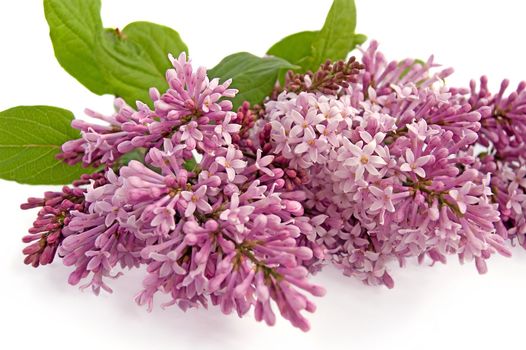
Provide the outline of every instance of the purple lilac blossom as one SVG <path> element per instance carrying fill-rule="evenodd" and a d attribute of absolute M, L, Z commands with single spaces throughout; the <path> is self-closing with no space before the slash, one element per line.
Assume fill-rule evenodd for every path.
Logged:
<path fill-rule="evenodd" d="M 117 112 L 111 117 L 86 109 L 87 116 L 104 121 L 103 125 L 79 120 L 73 121 L 72 126 L 80 130 L 82 138 L 65 142 L 58 157 L 71 165 L 81 161 L 84 166 L 112 165 L 124 154 L 139 148 L 161 147 L 164 138 L 170 138 L 174 144 L 179 144 L 185 151 L 187 159 L 192 151 L 212 152 L 218 147 L 230 142 L 231 135 L 239 131 L 242 126 L 235 122 L 236 113 L 232 112 L 232 103 L 228 100 L 238 92 L 234 89 L 229 89 L 230 79 L 220 84 L 218 78 L 209 80 L 203 67 L 194 72 L 191 64 L 184 52 L 176 59 L 170 55 L 170 59 L 174 68 L 167 70 L 166 77 L 169 87 L 163 95 L 155 88 L 150 89 L 150 96 L 154 107 L 153 111 L 145 102 L 137 101 L 137 110 L 130 107 L 121 99 L 116 99 L 115 105 Z"/>
<path fill-rule="evenodd" d="M 203 67 L 194 71 L 185 54 L 170 59 L 174 68 L 167 71 L 168 90 L 162 94 L 156 89 L 149 90 L 153 109 L 138 100 L 134 109 L 117 98 L 115 115 L 105 116 L 87 109 L 87 114 L 101 122 L 73 121 L 73 126 L 81 131 L 81 138 L 64 144 L 59 158 L 70 164 L 81 162 L 86 166 L 105 166 L 103 170 L 57 192 L 46 192 L 43 199 L 30 198 L 21 208 L 43 207 L 24 241 L 31 244 L 24 249 L 25 263 L 35 266 L 51 263 L 57 252 L 65 264 L 74 268 L 68 283 L 75 285 L 85 280 L 82 288 L 90 287 L 96 295 L 101 289 L 110 292 L 109 280 L 121 275 L 123 269 L 146 266 L 146 275 L 135 301 L 151 310 L 158 293 L 170 298 L 163 306 L 176 305 L 185 310 L 191 307 L 217 305 L 225 314 L 236 312 L 240 317 L 253 310 L 256 319 L 274 325 L 277 311 L 295 326 L 305 331 L 310 327 L 302 311 L 313 312 L 316 306 L 305 295 L 323 296 L 324 289 L 309 282 L 307 277 L 328 262 L 367 284 L 394 286 L 390 268 L 394 261 L 403 267 L 409 259 L 445 263 L 448 255 L 457 255 L 461 262 L 473 260 L 480 274 L 487 271 L 486 260 L 494 253 L 510 256 L 504 240 L 511 239 L 526 248 L 526 180 L 525 129 L 526 82 L 505 97 L 506 80 L 497 94 L 491 95 L 484 76 L 478 89 L 473 81 L 469 89 L 447 88 L 443 81 L 453 70 L 437 70 L 432 56 L 425 63 L 417 60 L 387 61 L 374 41 L 363 52 L 362 62 L 326 62 L 318 72 L 303 75 L 289 72 L 285 89 L 277 89 L 264 105 L 252 107 L 246 102 L 234 113 L 230 100 L 238 91 L 229 88 L 230 81 L 209 80 Z M 145 157 L 126 163 L 121 156 L 138 149 Z"/>
<path fill-rule="evenodd" d="M 68 221 L 60 224 L 60 239 L 48 242 L 63 258 L 64 265 L 75 267 L 69 278 L 69 283 L 75 285 L 86 279 L 81 288 L 90 287 L 96 295 L 102 290 L 110 292 L 109 280 L 120 276 L 124 268 L 147 266 L 142 288 L 136 298 L 137 303 L 152 308 L 154 297 L 157 293 L 167 294 L 171 300 L 162 306 L 176 305 L 185 310 L 190 307 L 218 305 L 224 313 L 236 312 L 241 317 L 252 309 L 257 320 L 272 325 L 276 322 L 276 306 L 281 315 L 295 326 L 305 331 L 309 329 L 309 324 L 302 311 L 315 312 L 315 306 L 305 295 L 323 296 L 324 288 L 309 283 L 307 262 L 321 257 L 321 251 L 302 245 L 304 235 L 312 235 L 313 229 L 299 201 L 305 199 L 302 193 L 286 192 L 284 173 L 280 168 L 269 167 L 275 157 L 260 152 L 243 153 L 233 141 L 242 139 L 238 134 L 245 121 L 231 111 L 232 106 L 228 98 L 234 96 L 237 90 L 227 89 L 230 81 L 220 85 L 218 79 L 209 80 L 203 67 L 194 72 L 183 53 L 178 59 L 171 59 L 174 67 L 166 73 L 170 88 L 163 96 L 155 89 L 151 90 L 154 110 L 139 102 L 137 112 L 118 100 L 119 110 L 112 118 L 89 113 L 109 123 L 102 128 L 83 122 L 74 122 L 82 131 L 82 138 L 65 144 L 62 158 L 71 163 L 82 160 L 85 165 L 106 164 L 103 183 L 91 180 L 91 186 L 77 194 L 81 205 L 66 208 Z M 118 157 L 138 147 L 147 149 L 144 163 L 134 160 L 114 171 Z M 40 258 L 39 242 L 37 248 L 27 248 L 28 262 L 41 261 L 46 264 L 49 259 Z M 197 152 L 198 160 L 191 169 L 185 168 L 186 164 Z M 43 201 L 30 200 L 31 206 L 42 205 Z M 62 199 L 63 194 L 46 195 Z"/>
<path fill-rule="evenodd" d="M 424 65 L 414 61 L 388 62 L 378 50 L 374 41 L 364 53 L 363 61 L 364 69 L 358 73 L 357 81 L 333 95 L 317 93 L 281 93 L 277 99 L 266 103 L 266 120 L 259 123 L 261 129 L 266 122 L 272 126 L 269 141 L 273 147 L 272 152 L 287 158 L 289 170 L 306 170 L 309 180 L 299 187 L 306 195 L 305 212 L 316 224 L 311 240 L 324 247 L 327 257 L 347 275 L 354 276 L 368 284 L 383 284 L 392 288 L 393 280 L 388 270 L 389 263 L 396 260 L 402 267 L 408 258 L 415 257 L 422 262 L 426 257 L 432 262 L 446 262 L 446 255 L 457 254 L 462 262 L 474 260 L 480 273 L 486 272 L 486 260 L 493 252 L 510 255 L 501 236 L 496 233 L 500 213 L 491 200 L 490 177 L 478 169 L 473 151 L 480 125 L 481 113 L 473 110 L 464 97 L 465 91 L 449 90 L 439 82 L 452 71 L 448 69 L 433 74 L 428 70 L 435 65 L 431 57 Z"/>
<path fill-rule="evenodd" d="M 85 197 L 89 212 L 74 211 L 59 252 L 64 256 L 64 264 L 77 267 L 70 277 L 70 283 L 74 284 L 91 275 L 89 284 L 97 294 L 101 288 L 111 291 L 104 278 L 113 278 L 119 275 L 113 268 L 119 263 L 123 268 L 146 264 L 147 275 L 143 282 L 143 290 L 136 296 L 137 303 L 153 308 L 153 296 L 159 292 L 168 294 L 172 300 L 162 306 L 176 304 L 183 309 L 211 303 L 219 306 L 224 313 L 236 312 L 241 317 L 254 307 L 256 320 L 263 320 L 270 325 L 274 324 L 276 317 L 270 302 L 275 303 L 283 317 L 302 330 L 307 330 L 310 326 L 300 311 L 314 312 L 316 306 L 304 296 L 305 292 L 318 296 L 324 295 L 324 289 L 307 282 L 308 271 L 302 264 L 314 257 L 311 248 L 298 245 L 298 238 L 303 234 L 309 234 L 312 228 L 302 217 L 304 208 L 289 194 L 281 194 L 284 183 L 280 170 L 263 173 L 255 161 L 251 166 L 244 162 L 228 168 L 243 156 L 234 150 L 232 146 L 216 148 L 215 155 L 204 154 L 194 171 L 186 171 L 183 166 L 183 150 L 166 152 L 164 148 L 152 148 L 148 154 L 149 167 L 135 160 L 121 168 L 118 177 L 111 170 L 106 173 L 108 180 L 106 185 L 88 190 Z M 171 140 L 165 139 L 164 146 L 171 145 Z"/>
<path fill-rule="evenodd" d="M 470 87 L 469 102 L 474 109 L 481 111 L 482 116 L 478 142 L 484 150 L 478 154 L 480 170 L 491 175 L 492 201 L 498 205 L 501 220 L 497 224 L 497 231 L 503 237 L 519 243 L 522 247 L 526 248 L 526 224 L 524 214 L 526 207 L 526 163 L 525 159 L 526 155 L 526 82 L 521 82 L 515 90 L 506 95 L 506 91 L 509 86 L 509 81 L 504 79 L 497 94 L 493 94 L 489 91 L 487 78 L 483 76 L 480 80 L 480 85 L 478 89 L 475 81 L 471 82 Z"/>
<path fill-rule="evenodd" d="M 506 95 L 506 91 L 510 84 L 508 80 L 502 81 L 499 91 L 495 94 L 491 94 L 488 87 L 488 79 L 484 75 L 480 80 L 480 85 L 477 91 L 476 81 L 471 81 L 470 88 L 469 103 L 472 105 L 473 109 L 481 111 L 482 116 L 481 121 L 481 127 L 479 135 L 479 143 L 488 148 L 490 152 L 496 153 L 501 160 L 517 160 L 521 157 L 526 158 L 526 82 L 521 82 L 518 86 L 516 90 Z"/>

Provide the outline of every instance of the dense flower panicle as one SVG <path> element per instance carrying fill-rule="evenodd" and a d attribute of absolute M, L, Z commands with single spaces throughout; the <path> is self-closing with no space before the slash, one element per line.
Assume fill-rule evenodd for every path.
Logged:
<path fill-rule="evenodd" d="M 478 164 L 482 172 L 491 174 L 492 200 L 498 207 L 500 214 L 500 221 L 496 223 L 497 232 L 504 238 L 514 241 L 526 249 L 526 221 L 525 217 L 526 209 L 526 162 L 521 156 L 516 160 L 509 160 L 505 161 L 497 159 L 496 157 L 488 154 L 481 154 L 479 163 Z"/>
<path fill-rule="evenodd" d="M 173 300 L 167 304 L 177 304 L 183 309 L 200 304 L 206 305 L 209 301 L 220 306 L 223 312 L 228 313 L 235 310 L 241 317 L 254 305 L 257 319 L 273 325 L 275 317 L 270 304 L 271 299 L 275 301 L 283 316 L 302 329 L 307 329 L 308 325 L 299 310 L 314 311 L 314 306 L 296 288 L 304 289 L 315 295 L 323 294 L 321 288 L 310 285 L 306 280 L 307 271 L 302 266 L 302 261 L 312 259 L 312 250 L 297 245 L 296 240 L 301 234 L 300 228 L 293 222 L 304 213 L 299 202 L 281 198 L 279 190 L 283 187 L 280 171 L 263 173 L 257 162 L 241 161 L 242 154 L 232 146 L 216 149 L 216 155 L 204 154 L 195 172 L 186 172 L 175 160 L 180 158 L 175 154 L 167 158 L 161 151 L 152 148 L 150 157 L 154 166 L 162 166 L 161 174 L 157 174 L 140 163 L 133 162 L 120 170 L 126 202 L 136 204 L 137 208 L 132 212 L 136 220 L 136 235 L 148 241 L 148 247 L 141 252 L 142 256 L 149 259 L 148 270 L 149 274 L 144 283 L 145 288 L 136 299 L 141 304 L 152 305 L 153 296 L 158 290 L 168 293 Z M 145 196 L 144 188 L 156 188 Z M 308 225 L 301 229 L 311 229 Z"/>
<path fill-rule="evenodd" d="M 66 142 L 62 147 L 62 152 L 57 156 L 69 164 L 81 162 L 86 166 L 98 166 L 102 164 L 110 165 L 114 163 L 124 154 L 137 148 L 150 146 L 160 137 L 149 134 L 147 123 L 153 122 L 154 114 L 145 104 L 137 103 L 139 110 L 135 110 L 129 106 L 121 99 L 117 98 L 115 102 L 116 113 L 110 116 L 106 116 L 91 110 L 87 109 L 86 114 L 90 117 L 102 121 L 103 123 L 93 123 L 78 119 L 72 121 L 72 126 L 81 131 L 82 138 Z"/>
<path fill-rule="evenodd" d="M 64 225 L 68 223 L 70 210 L 83 210 L 84 206 L 84 190 L 76 188 L 71 188 L 64 186 L 61 192 L 46 192 L 43 198 L 29 198 L 27 203 L 21 205 L 21 209 L 31 209 L 37 207 L 42 207 L 39 211 L 37 218 L 29 232 L 30 234 L 23 238 L 24 243 L 33 243 L 23 249 L 23 253 L 27 255 L 24 262 L 35 267 L 48 264 L 53 261 L 57 249 L 63 239 L 63 231 Z"/>
<path fill-rule="evenodd" d="M 235 311 L 242 317 L 254 306 L 256 318 L 273 325 L 276 318 L 270 302 L 275 301 L 281 314 L 294 325 L 304 330 L 308 329 L 308 323 L 299 311 L 314 311 L 315 307 L 300 290 L 319 296 L 324 293 L 323 289 L 309 283 L 306 278 L 309 273 L 302 263 L 313 258 L 312 249 L 297 245 L 302 232 L 309 233 L 312 228 L 302 217 L 303 209 L 291 194 L 280 194 L 285 182 L 281 181 L 282 171 L 262 170 L 262 163 L 240 161 L 242 154 L 232 146 L 218 148 L 215 155 L 205 153 L 194 171 L 186 171 L 182 165 L 182 149 L 173 149 L 171 141 L 166 138 L 163 149 L 151 148 L 148 158 L 156 171 L 135 160 L 121 168 L 118 178 L 111 170 L 106 174 L 108 181 L 106 185 L 88 190 L 86 197 L 88 212 L 74 212 L 60 250 L 66 265 L 75 265 L 76 269 L 70 277 L 70 283 L 75 284 L 82 278 L 92 276 L 89 284 L 97 294 L 101 288 L 112 291 L 102 277 L 115 277 L 114 268 L 117 264 L 128 267 L 146 264 L 148 274 L 143 283 L 144 289 L 137 297 L 137 303 L 153 307 L 153 296 L 159 291 L 170 295 L 171 301 L 163 305 L 176 304 L 184 309 L 210 302 L 221 307 L 226 314 Z"/>
<path fill-rule="evenodd" d="M 358 74 L 357 81 L 336 95 L 309 93 L 282 93 L 277 99 L 266 103 L 267 121 L 272 128 L 268 142 L 272 145 L 272 152 L 287 158 L 289 168 L 307 170 L 309 181 L 299 188 L 307 193 L 306 212 L 317 224 L 311 239 L 325 247 L 331 260 L 347 274 L 355 276 L 367 283 L 392 286 L 393 282 L 386 269 L 386 263 L 395 260 L 403 265 L 408 257 L 445 262 L 447 254 L 458 254 L 461 260 L 475 260 L 479 272 L 486 272 L 485 260 L 494 252 L 509 255 L 500 236 L 495 233 L 500 214 L 490 198 L 489 178 L 476 168 L 472 148 L 477 139 L 480 116 L 464 98 L 463 92 L 450 91 L 433 83 L 450 72 L 431 75 L 424 67 L 416 68 L 414 63 L 405 67 L 387 63 L 374 44 L 364 54 L 364 70 Z M 416 78 L 419 83 L 408 80 L 407 76 Z"/>
<path fill-rule="evenodd" d="M 391 83 L 402 87 L 408 84 L 414 84 L 424 88 L 428 87 L 452 74 L 453 70 L 450 68 L 433 73 L 432 69 L 439 66 L 434 61 L 433 55 L 425 62 L 415 59 L 407 59 L 400 61 L 395 60 L 391 61 L 387 60 L 382 52 L 378 51 L 379 43 L 373 40 L 367 49 L 362 49 L 363 56 L 362 59 L 363 69 L 358 77 L 358 80 L 362 87 L 357 90 L 367 95 L 370 87 L 374 88 L 377 95 L 381 95 L 391 92 L 392 88 Z"/>
<path fill-rule="evenodd" d="M 183 309 L 211 303 L 219 306 L 225 314 L 234 311 L 241 317 L 253 308 L 256 319 L 272 325 L 276 318 L 273 303 L 281 315 L 303 331 L 310 327 L 301 311 L 314 312 L 315 306 L 304 294 L 324 295 L 323 289 L 308 282 L 307 265 L 322 254 L 317 245 L 306 241 L 305 235 L 311 235 L 313 229 L 299 201 L 305 198 L 303 193 L 288 193 L 283 169 L 272 166 L 274 158 L 251 146 L 247 134 L 254 121 L 241 110 L 236 114 L 227 98 L 233 97 L 236 91 L 228 88 L 229 81 L 220 85 L 218 79 L 209 80 L 203 67 L 194 72 L 184 54 L 172 60 L 173 66 L 166 74 L 170 88 L 162 95 L 154 88 L 150 92 L 154 105 L 154 111 L 138 101 L 138 112 L 118 100 L 119 111 L 109 118 L 95 113 L 89 114 L 107 122 L 105 127 L 78 121 L 73 124 L 84 132 L 82 139 L 68 142 L 61 157 L 73 164 L 81 158 L 85 165 L 107 164 L 103 182 L 90 181 L 92 185 L 78 193 L 81 206 L 67 208 L 68 221 L 60 226 L 60 240 L 50 242 L 63 258 L 64 264 L 75 267 L 68 280 L 72 285 L 87 280 L 81 288 L 90 287 L 96 295 L 102 290 L 112 292 L 107 280 L 122 275 L 121 269 L 146 265 L 147 275 L 143 282 L 143 289 L 136 297 L 137 302 L 152 307 L 154 295 L 159 292 L 169 295 L 170 301 L 163 306 L 175 304 Z M 126 165 L 116 163 L 119 158 L 137 147 L 146 150 L 142 161 L 132 160 Z"/>
<path fill-rule="evenodd" d="M 106 184 L 97 187 L 93 186 L 86 191 L 85 198 L 87 211 L 72 211 L 71 220 L 64 229 L 64 239 L 59 249 L 59 253 L 63 258 L 63 263 L 68 266 L 74 266 L 75 270 L 70 274 L 69 283 L 75 285 L 85 278 L 90 278 L 89 282 L 80 288 L 91 287 L 95 294 L 99 294 L 101 288 L 109 292 L 113 291 L 103 278 L 115 278 L 121 275 L 121 272 L 115 272 L 115 267 L 126 268 L 132 268 L 137 267 L 143 262 L 140 256 L 140 251 L 145 244 L 130 233 L 125 221 L 121 224 L 122 219 L 126 219 L 129 208 L 116 193 L 120 186 L 120 180 L 111 169 L 104 173 Z"/>
<path fill-rule="evenodd" d="M 170 56 L 174 68 L 167 71 L 166 76 L 169 88 L 162 96 L 156 88 L 150 89 L 150 96 L 154 106 L 153 110 L 143 102 L 137 101 L 137 110 L 130 107 L 121 99 L 117 99 L 115 105 L 117 112 L 111 116 L 105 116 L 90 110 L 86 110 L 88 116 L 104 121 L 104 125 L 78 120 L 73 121 L 72 126 L 80 130 L 83 138 L 66 142 L 63 146 L 63 152 L 57 156 L 71 165 L 81 161 L 85 166 L 92 165 L 97 166 L 101 164 L 112 165 L 124 154 L 138 148 L 161 147 L 164 138 L 170 138 L 174 144 L 181 144 L 188 153 L 196 149 L 205 152 L 211 152 L 219 146 L 231 143 L 231 135 L 239 132 L 241 125 L 235 122 L 236 113 L 232 112 L 232 103 L 227 99 L 234 96 L 237 90 L 228 88 L 230 80 L 220 84 L 217 78 L 210 81 L 206 75 L 206 70 L 201 67 L 195 73 L 184 52 L 176 59 Z"/>

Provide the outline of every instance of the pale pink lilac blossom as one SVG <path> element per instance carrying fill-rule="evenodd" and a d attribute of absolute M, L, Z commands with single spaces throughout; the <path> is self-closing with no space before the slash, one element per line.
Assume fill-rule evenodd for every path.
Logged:
<path fill-rule="evenodd" d="M 307 194 L 305 209 L 310 217 L 325 218 L 314 226 L 315 235 L 309 235 L 310 240 L 325 247 L 327 259 L 343 270 L 346 275 L 354 276 L 369 284 L 384 284 L 391 288 L 394 282 L 387 269 L 391 262 L 396 261 L 403 266 L 408 258 L 414 257 L 420 261 L 445 262 L 447 255 L 457 254 L 461 261 L 474 260 L 480 273 L 486 271 L 485 260 L 493 253 L 510 254 L 498 232 L 499 212 L 487 194 L 491 191 L 484 173 L 480 171 L 472 152 L 480 126 L 481 112 L 472 109 L 465 97 L 466 90 L 447 90 L 440 81 L 452 72 L 450 68 L 433 74 L 429 69 L 435 66 L 432 58 L 423 64 L 413 61 L 387 62 L 374 43 L 363 53 L 364 70 L 359 72 L 357 80 L 334 96 L 312 93 L 281 93 L 277 99 L 266 103 L 267 122 L 272 128 L 268 141 L 273 147 L 271 152 L 289 159 L 289 168 L 296 170 L 303 168 L 307 170 L 309 181 L 298 186 Z M 330 105 L 331 113 L 342 117 L 331 122 L 329 117 L 318 121 L 317 125 L 304 121 L 307 115 L 326 115 Z M 320 156 L 315 159 L 306 151 L 305 144 L 313 145 Z M 308 136 L 307 143 L 295 136 L 300 128 Z M 333 136 L 331 142 L 324 131 L 330 127 Z M 300 161 L 293 155 L 301 155 Z"/>

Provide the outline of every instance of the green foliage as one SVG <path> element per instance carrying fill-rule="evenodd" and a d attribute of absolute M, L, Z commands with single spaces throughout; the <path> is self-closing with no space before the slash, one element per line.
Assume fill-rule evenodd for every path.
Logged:
<path fill-rule="evenodd" d="M 156 87 L 162 90 L 166 89 L 165 71 L 171 66 L 166 54 L 178 55 L 181 51 L 189 51 L 177 32 L 167 27 L 147 22 L 134 22 L 128 25 L 121 31 L 114 29 L 104 29 L 100 16 L 101 0 L 44 0 L 45 13 L 50 29 L 50 35 L 57 59 L 64 69 L 95 94 L 112 94 L 123 98 L 132 106 L 136 100 L 148 101 L 148 88 Z"/>
<path fill-rule="evenodd" d="M 44 106 L 19 106 L 0 112 L 0 178 L 27 184 L 62 184 L 69 183 L 87 171 L 79 166 L 70 166 L 55 158 L 56 154 L 60 152 L 62 144 L 67 141 L 79 137 L 78 131 L 72 128 L 70 124 L 73 118 L 73 114 L 66 110 L 54 107 Z"/>
<path fill-rule="evenodd" d="M 278 57 L 267 57 L 261 58 L 246 52 L 241 52 L 227 56 L 215 67 L 209 71 L 209 77 L 218 77 L 224 80 L 231 78 L 233 79 L 232 87 L 240 90 L 233 101 L 234 108 L 239 107 L 243 101 L 247 101 L 253 104 L 262 102 L 264 98 L 272 92 L 278 78 L 279 73 L 285 69 L 293 69 L 298 67 Z"/>
<path fill-rule="evenodd" d="M 333 60 L 345 59 L 348 53 L 353 50 L 355 46 L 363 43 L 366 39 L 365 35 L 355 33 L 356 21 L 356 8 L 353 0 L 334 0 L 328 14 L 324 25 L 320 31 L 305 31 L 290 35 L 275 44 L 268 50 L 267 54 L 283 58 L 301 67 L 300 71 L 315 70 L 328 59 Z"/>

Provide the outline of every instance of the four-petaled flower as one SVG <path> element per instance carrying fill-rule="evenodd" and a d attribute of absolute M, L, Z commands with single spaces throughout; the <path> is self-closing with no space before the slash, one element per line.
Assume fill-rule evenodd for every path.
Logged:
<path fill-rule="evenodd" d="M 449 191 L 449 194 L 455 201 L 461 214 L 465 214 L 467 210 L 467 205 L 471 205 L 475 204 L 479 202 L 479 198 L 469 195 L 471 188 L 473 184 L 472 182 L 467 182 L 459 189 L 453 189 Z"/>
<path fill-rule="evenodd" d="M 182 130 L 181 141 L 185 142 L 189 149 L 193 149 L 196 147 L 196 143 L 197 141 L 201 141 L 203 140 L 203 136 L 202 132 L 198 129 L 198 125 L 196 121 L 192 121 L 187 124 L 180 127 L 181 132 Z"/>
<path fill-rule="evenodd" d="M 526 203 L 526 194 L 525 194 L 517 188 L 516 188 L 512 191 L 510 191 L 511 194 L 509 200 L 505 206 L 509 209 L 513 209 L 517 215 L 522 215 L 523 211 L 523 208 Z M 515 187 L 512 183 L 509 187 L 510 188 Z"/>
<path fill-rule="evenodd" d="M 343 144 L 345 148 L 350 154 L 350 158 L 343 152 L 340 160 L 347 158 L 344 162 L 344 165 L 349 165 L 355 167 L 355 180 L 362 180 L 365 170 L 370 174 L 375 176 L 380 174 L 378 170 L 386 165 L 387 163 L 383 158 L 375 154 L 377 146 L 376 140 L 372 139 L 364 146 L 363 140 L 354 144 L 346 138 L 343 138 Z"/>
<path fill-rule="evenodd" d="M 186 200 L 187 206 L 185 212 L 185 216 L 188 217 L 192 216 L 197 207 L 202 213 L 208 213 L 212 211 L 212 208 L 206 199 L 207 199 L 206 195 L 207 187 L 208 186 L 204 185 L 200 187 L 194 192 L 186 191 L 181 191 L 181 197 Z"/>
<path fill-rule="evenodd" d="M 230 182 L 234 181 L 236 174 L 236 170 L 238 171 L 244 169 L 247 163 L 241 160 L 236 158 L 236 150 L 233 146 L 229 146 L 225 157 L 221 156 L 216 158 L 216 162 L 225 168 L 228 178 Z"/>
<path fill-rule="evenodd" d="M 261 157 L 262 153 L 261 148 L 257 150 L 256 160 L 254 164 L 257 169 L 262 172 L 269 176 L 273 177 L 274 176 L 274 172 L 270 169 L 267 166 L 273 162 L 274 156 L 270 155 L 265 156 Z"/>
<path fill-rule="evenodd" d="M 296 125 L 291 129 L 290 134 L 291 137 L 300 137 L 305 134 L 306 131 L 311 131 L 313 134 L 313 128 L 325 118 L 318 114 L 316 110 L 310 110 L 304 118 L 300 113 L 295 110 L 291 110 L 290 117 Z"/>
<path fill-rule="evenodd" d="M 151 222 L 151 225 L 159 228 L 160 232 L 167 234 L 171 230 L 175 229 L 175 210 L 170 207 L 158 207 L 153 210 L 155 216 Z"/>
<path fill-rule="evenodd" d="M 428 135 L 429 135 L 428 130 L 427 121 L 426 123 L 425 119 L 422 119 L 417 122 L 415 122 L 406 125 L 407 128 L 409 133 L 411 133 L 416 136 L 419 141 L 425 141 Z"/>
<path fill-rule="evenodd" d="M 368 209 L 371 211 L 376 211 L 380 209 L 382 210 L 386 210 L 390 212 L 395 212 L 395 208 L 392 201 L 393 187 L 389 186 L 384 189 L 383 190 L 379 188 L 374 186 L 369 186 L 369 190 L 375 197 L 373 202 Z"/>
<path fill-rule="evenodd" d="M 220 215 L 220 219 L 228 222 L 229 223 L 234 224 L 238 232 L 242 232 L 245 228 L 244 224 L 249 221 L 249 215 L 256 209 L 252 206 L 247 205 L 243 206 L 239 206 L 239 195 L 236 193 L 234 193 L 231 198 L 230 204 L 230 208 L 223 211 Z"/>
<path fill-rule="evenodd" d="M 224 139 L 226 144 L 229 145 L 232 143 L 231 133 L 232 134 L 239 132 L 241 128 L 241 124 L 237 124 L 231 123 L 232 113 L 227 113 L 222 123 L 217 125 L 214 129 L 214 131 Z"/>
<path fill-rule="evenodd" d="M 425 170 L 422 167 L 435 158 L 431 155 L 422 156 L 415 159 L 415 155 L 411 149 L 406 149 L 405 156 L 405 162 L 400 166 L 400 170 L 406 172 L 412 172 L 424 179 L 426 176 Z"/>
<path fill-rule="evenodd" d="M 304 153 L 307 153 L 309 159 L 314 163 L 318 162 L 319 152 L 325 148 L 326 143 L 319 139 L 317 137 L 315 133 L 312 129 L 308 128 L 304 131 L 303 141 L 297 145 L 294 149 L 294 153 L 300 155 Z"/>
<path fill-rule="evenodd" d="M 370 186 L 369 191 L 374 195 L 374 199 L 372 203 L 369 207 L 368 210 L 372 212 L 380 212 L 379 219 L 379 224 L 384 224 L 385 216 L 385 212 L 386 210 L 391 213 L 395 213 L 395 208 L 392 201 L 393 191 L 393 187 L 389 186 L 384 189 L 383 190 L 379 188 L 374 186 Z"/>

